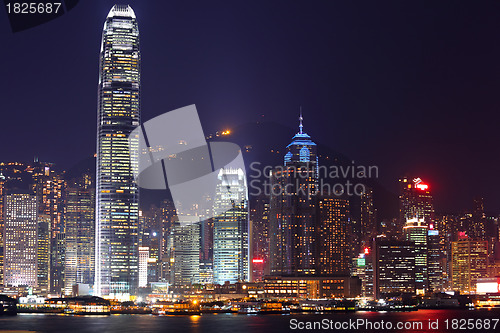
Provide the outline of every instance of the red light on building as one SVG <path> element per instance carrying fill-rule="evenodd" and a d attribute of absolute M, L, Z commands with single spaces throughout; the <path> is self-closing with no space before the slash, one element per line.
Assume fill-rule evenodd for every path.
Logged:
<path fill-rule="evenodd" d="M 415 185 L 417 189 L 419 189 L 423 191 L 428 190 L 429 186 L 428 185 L 423 183 L 420 183 Z"/>
<path fill-rule="evenodd" d="M 370 249 L 368 248 L 364 248 L 364 254 L 368 255 L 370 251 Z"/>
<path fill-rule="evenodd" d="M 253 258 L 255 259 L 252 259 L 252 263 L 263 263 L 264 261 L 264 259 L 257 258 Z"/>

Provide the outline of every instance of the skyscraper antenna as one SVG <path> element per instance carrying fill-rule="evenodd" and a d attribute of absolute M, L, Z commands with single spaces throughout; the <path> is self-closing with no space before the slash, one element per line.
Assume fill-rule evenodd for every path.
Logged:
<path fill-rule="evenodd" d="M 302 108 L 300 105 L 300 109 L 299 124 L 299 134 L 303 134 L 303 121 L 302 112 Z"/>

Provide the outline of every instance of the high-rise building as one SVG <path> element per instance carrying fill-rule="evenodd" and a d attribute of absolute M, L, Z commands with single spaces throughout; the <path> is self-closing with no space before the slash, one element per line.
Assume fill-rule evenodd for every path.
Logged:
<path fill-rule="evenodd" d="M 4 254 L 4 239 L 3 235 L 4 231 L 4 216 L 3 218 L 4 210 L 4 206 L 3 201 L 4 203 L 5 187 L 5 182 L 6 178 L 5 178 L 0 169 L 0 285 L 3 285 L 3 276 Z"/>
<path fill-rule="evenodd" d="M 441 247 L 440 240 L 441 242 L 440 231 L 432 224 L 431 224 L 428 231 L 427 238 L 427 263 L 428 285 L 429 289 L 433 292 L 440 292 L 444 290 L 444 280 L 445 276 L 443 270 L 446 269 L 446 264 L 445 257 L 441 251 Z"/>
<path fill-rule="evenodd" d="M 452 242 L 452 262 L 451 266 L 452 284 L 452 289 L 461 293 L 470 294 L 476 292 L 476 283 L 478 278 L 487 278 L 488 258 L 488 246 L 487 241 L 480 241 L 470 240 L 465 234 L 461 234 L 459 241 Z"/>
<path fill-rule="evenodd" d="M 147 287 L 148 283 L 148 269 L 149 251 L 149 247 L 141 247 L 143 246 L 139 247 L 139 276 L 138 287 L 141 288 Z"/>
<path fill-rule="evenodd" d="M 416 289 L 415 280 L 415 246 L 413 242 L 408 241 L 385 240 L 382 238 L 377 238 L 374 243 L 374 289 L 376 297 L 379 298 L 382 296 L 394 296 L 407 293 L 414 294 Z"/>
<path fill-rule="evenodd" d="M 46 163 L 35 160 L 32 171 L 33 183 L 33 192 L 37 195 L 39 213 L 48 216 L 51 222 L 50 231 L 51 229 L 51 240 L 56 235 L 65 231 L 64 218 L 64 195 L 66 184 L 62 173 L 55 171 L 53 163 Z"/>
<path fill-rule="evenodd" d="M 98 97 L 97 162 L 96 193 L 96 257 L 94 294 L 99 295 L 122 295 L 133 294 L 138 285 L 138 227 L 139 193 L 138 187 L 134 180 L 134 172 L 138 172 L 139 137 L 129 138 L 129 134 L 140 124 L 140 66 L 139 33 L 136 15 L 129 5 L 114 5 L 106 19 L 102 36 Z"/>
<path fill-rule="evenodd" d="M 51 292 L 60 295 L 64 294 L 64 280 L 65 272 L 64 272 L 66 260 L 65 256 L 66 254 L 66 237 L 65 233 L 57 233 L 54 238 L 51 239 L 51 253 L 50 251 L 51 275 L 50 281 L 51 287 Z"/>
<path fill-rule="evenodd" d="M 95 259 L 94 255 L 95 245 L 94 239 L 95 235 L 95 197 L 94 180 L 90 173 L 84 173 L 82 176 L 69 182 L 66 192 L 66 200 L 65 221 L 66 227 L 65 238 L 65 276 L 64 283 L 65 295 L 72 295 L 72 290 L 74 284 L 93 284 L 95 272 L 94 269 Z"/>
<path fill-rule="evenodd" d="M 473 199 L 473 207 L 471 223 L 468 234 L 471 239 L 478 240 L 487 240 L 486 229 L 486 222 L 487 222 L 484 209 L 484 199 L 481 197 L 477 197 Z"/>
<path fill-rule="evenodd" d="M 272 171 L 271 178 L 272 185 L 270 203 L 270 228 L 269 232 L 270 244 L 270 274 L 275 275 L 308 275 L 316 273 L 316 231 L 315 200 L 318 184 L 318 166 L 317 147 L 309 135 L 303 132 L 302 115 L 300 119 L 299 131 L 293 138 L 291 143 L 286 147 L 287 152 L 284 157 L 284 166 L 277 167 Z"/>
<path fill-rule="evenodd" d="M 428 288 L 428 243 L 427 239 L 428 235 L 428 226 L 424 219 L 425 218 L 413 218 L 407 220 L 404 230 L 405 239 L 414 243 L 415 255 L 415 282 L 417 294 L 424 294 Z"/>
<path fill-rule="evenodd" d="M 373 195 L 373 190 L 367 186 L 366 191 L 362 192 L 360 205 L 361 207 L 360 221 L 361 227 L 361 249 L 371 244 L 371 238 L 376 234 L 377 230 L 376 213 L 376 209 L 374 208 Z"/>
<path fill-rule="evenodd" d="M 361 296 L 366 297 L 374 298 L 374 276 L 373 253 L 369 247 L 365 247 L 355 260 L 353 265 L 355 268 L 353 272 L 352 276 L 357 276 L 361 281 Z"/>
<path fill-rule="evenodd" d="M 51 281 L 50 266 L 51 244 L 51 226 L 52 221 L 51 216 L 43 214 L 38 214 L 37 245 L 37 270 L 38 286 L 46 293 L 50 291 Z"/>
<path fill-rule="evenodd" d="M 4 261 L 4 286 L 23 286 L 38 287 L 37 270 L 37 240 L 38 218 L 37 200 L 36 196 L 28 194 L 9 194 L 5 196 L 4 205 L 4 213 L 5 218 L 4 223 L 4 242 L 5 246 Z"/>
<path fill-rule="evenodd" d="M 175 222 L 171 232 L 169 243 L 170 263 L 170 284 L 176 289 L 186 287 L 199 282 L 200 264 L 200 222 L 199 217 L 193 216 L 180 216 L 178 221 Z"/>
<path fill-rule="evenodd" d="M 431 223 L 434 217 L 434 212 L 433 199 L 431 194 L 429 185 L 423 182 L 421 178 L 416 178 L 412 179 L 404 176 L 403 178 L 399 179 L 400 191 L 399 203 L 400 205 L 400 224 L 404 226 L 407 220 L 417 218 L 424 219 L 427 224 Z"/>
<path fill-rule="evenodd" d="M 170 273 L 169 268 L 170 264 L 169 247 L 169 240 L 173 224 L 177 219 L 176 214 L 176 210 L 174 204 L 171 200 L 166 199 L 161 203 L 160 208 L 161 212 L 162 234 L 160 260 L 160 281 L 168 281 L 170 278 Z"/>
<path fill-rule="evenodd" d="M 252 227 L 251 238 L 251 242 L 252 258 L 251 262 L 252 278 L 253 281 L 258 281 L 262 280 L 263 276 L 269 274 L 269 200 L 266 196 L 262 195 L 254 198 L 253 203 L 250 208 L 250 219 Z"/>
<path fill-rule="evenodd" d="M 44 219 L 48 219 L 50 224 L 50 251 L 51 256 L 50 263 L 48 270 L 49 278 L 42 277 L 42 281 L 39 281 L 43 288 L 45 283 L 50 282 L 49 289 L 52 293 L 60 294 L 63 288 L 64 274 L 64 251 L 58 250 L 51 246 L 57 246 L 58 242 L 56 238 L 64 242 L 63 236 L 65 232 L 64 207 L 64 200 L 66 184 L 62 173 L 55 171 L 53 163 L 40 162 L 36 158 L 31 171 L 33 182 L 32 187 L 38 201 L 38 211 L 39 215 L 43 215 Z M 44 267 L 42 270 L 44 275 Z"/>
<path fill-rule="evenodd" d="M 148 260 L 148 282 L 158 282 L 160 278 L 162 251 L 162 243 L 163 239 L 162 230 L 162 210 L 154 205 L 151 205 L 150 209 L 141 211 L 139 227 L 139 246 L 148 248 L 149 255 Z"/>
<path fill-rule="evenodd" d="M 317 216 L 318 220 L 317 235 L 317 260 L 318 264 L 317 271 L 320 275 L 347 275 L 349 271 L 349 252 L 348 235 L 349 213 L 349 201 L 345 199 L 334 197 L 321 196 L 318 199 L 317 209 L 318 208 Z"/>
<path fill-rule="evenodd" d="M 249 281 L 250 276 L 249 267 L 249 228 L 248 197 L 246 179 L 242 169 L 224 168 L 219 171 L 214 203 L 214 235 L 213 240 L 214 244 L 213 265 L 214 283 L 219 284 L 223 284 L 227 281 L 234 283 L 240 281 Z"/>

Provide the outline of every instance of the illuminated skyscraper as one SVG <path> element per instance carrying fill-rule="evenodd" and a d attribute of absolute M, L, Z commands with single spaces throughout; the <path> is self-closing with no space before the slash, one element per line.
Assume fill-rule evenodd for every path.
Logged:
<path fill-rule="evenodd" d="M 60 233 L 64 233 L 65 228 L 64 223 L 64 192 L 66 184 L 62 174 L 54 170 L 54 163 L 39 162 L 37 159 L 34 163 L 32 174 L 33 180 L 33 192 L 37 195 L 39 213 L 47 216 L 50 220 L 51 239 Z"/>
<path fill-rule="evenodd" d="M 403 178 L 399 179 L 400 191 L 400 223 L 404 226 L 407 220 L 417 218 L 424 219 L 427 224 L 431 223 L 434 217 L 434 212 L 433 199 L 430 190 L 429 185 L 425 183 L 419 178 L 412 179 L 404 176 Z"/>
<path fill-rule="evenodd" d="M 160 277 L 161 281 L 165 281 L 169 280 L 170 272 L 169 268 L 170 264 L 170 259 L 168 247 L 169 247 L 169 243 L 170 235 L 174 221 L 177 220 L 176 214 L 176 210 L 173 202 L 167 199 L 162 202 L 160 206 L 161 214 L 162 234 L 160 259 Z"/>
<path fill-rule="evenodd" d="M 427 259 L 428 267 L 427 265 L 428 282 L 429 290 L 436 292 L 441 292 L 444 288 L 444 277 L 443 273 L 446 273 L 446 261 L 441 248 L 440 239 L 441 241 L 440 231 L 436 229 L 434 224 L 430 224 L 427 237 Z"/>
<path fill-rule="evenodd" d="M 374 282 L 373 261 L 373 253 L 369 247 L 365 247 L 355 260 L 353 264 L 354 268 L 354 272 L 353 276 L 356 276 L 361 279 L 361 293 L 363 297 L 375 297 L 374 292 L 373 286 Z"/>
<path fill-rule="evenodd" d="M 471 226 L 470 225 L 468 236 L 475 240 L 487 240 L 486 229 L 486 218 L 484 210 L 484 199 L 481 197 L 477 197 L 473 199 L 473 206 Z"/>
<path fill-rule="evenodd" d="M 142 288 L 147 287 L 148 283 L 148 267 L 149 251 L 149 247 L 139 247 L 139 278 L 138 287 Z"/>
<path fill-rule="evenodd" d="M 160 270 L 162 238 L 162 213 L 161 209 L 152 204 L 149 210 L 140 211 L 139 224 L 139 247 L 147 247 L 149 255 L 147 271 L 148 275 L 147 280 L 149 282 L 159 282 Z"/>
<path fill-rule="evenodd" d="M 85 173 L 80 177 L 74 180 L 70 181 L 66 193 L 66 211 L 65 218 L 66 222 L 65 245 L 65 295 L 71 295 L 73 284 L 87 284 L 92 285 L 94 280 L 94 266 L 95 260 L 94 255 L 95 245 L 94 241 L 95 231 L 95 191 L 93 185 L 93 178 L 89 173 Z"/>
<path fill-rule="evenodd" d="M 4 285 L 9 286 L 22 286 L 38 287 L 37 270 L 37 235 L 38 221 L 37 200 L 36 196 L 28 194 L 10 194 L 5 196 L 5 218 L 4 241 L 5 246 L 4 263 Z"/>
<path fill-rule="evenodd" d="M 64 252 L 60 247 L 64 247 L 65 238 L 64 203 L 64 193 L 66 185 L 63 174 L 55 171 L 53 163 L 40 162 L 36 159 L 33 164 L 32 173 L 33 183 L 32 188 L 37 197 L 38 203 L 38 210 L 39 216 L 43 216 L 42 224 L 48 221 L 50 234 L 50 248 L 49 253 L 51 254 L 50 265 L 47 270 L 43 263 L 40 271 L 42 279 L 38 282 L 42 288 L 45 288 L 45 284 L 49 282 L 49 288 L 51 292 L 60 294 L 64 286 Z M 43 225 L 40 231 L 44 230 L 45 226 Z M 45 277 L 46 272 L 49 276 Z M 55 246 L 59 248 L 51 248 Z M 41 263 L 46 259 L 42 259 Z"/>
<path fill-rule="evenodd" d="M 314 202 L 318 184 L 318 159 L 316 151 L 316 145 L 308 134 L 303 133 L 302 115 L 300 119 L 299 131 L 293 138 L 291 143 L 287 147 L 287 152 L 284 157 L 284 166 L 276 167 L 272 172 L 271 178 L 272 188 L 270 202 L 270 274 L 275 275 L 308 275 L 316 273 L 316 255 L 315 240 L 316 236 L 315 217 L 315 206 Z"/>
<path fill-rule="evenodd" d="M 459 240 L 452 243 L 452 265 L 451 263 L 452 287 L 453 290 L 468 294 L 476 292 L 476 283 L 478 278 L 483 278 L 487 277 L 488 256 L 488 246 L 487 241 L 476 241 L 468 239 L 466 235 L 462 234 Z"/>
<path fill-rule="evenodd" d="M 114 5 L 106 19 L 102 36 L 98 98 L 97 163 L 96 191 L 96 270 L 94 291 L 96 295 L 114 295 L 134 293 L 138 285 L 138 215 L 139 193 L 137 185 L 134 181 L 133 172 L 138 172 L 138 138 L 131 138 L 129 147 L 128 135 L 140 124 L 140 66 L 139 33 L 136 15 L 129 5 Z"/>
<path fill-rule="evenodd" d="M 5 178 L 0 169 L 0 285 L 3 285 L 3 276 L 4 254 L 4 239 L 3 235 L 4 231 L 4 220 L 3 216 L 4 212 L 4 204 L 3 206 L 5 191 Z"/>
<path fill-rule="evenodd" d="M 398 295 L 407 293 L 411 294 L 415 293 L 415 256 L 414 252 L 415 248 L 414 243 L 410 241 L 404 241 L 386 240 L 383 238 L 377 238 L 374 243 L 374 275 L 373 286 L 376 298 L 380 298 L 381 296 Z"/>
<path fill-rule="evenodd" d="M 347 275 L 349 270 L 349 253 L 348 234 L 349 212 L 349 204 L 348 200 L 336 197 L 320 197 L 318 200 L 318 225 L 317 236 L 318 238 L 316 243 L 318 248 L 318 273 L 322 275 Z"/>
<path fill-rule="evenodd" d="M 269 274 L 269 199 L 262 195 L 255 198 L 250 208 L 250 219 L 252 227 L 251 238 L 252 259 L 251 263 L 252 275 L 252 281 L 261 280 L 263 276 Z"/>
<path fill-rule="evenodd" d="M 417 294 L 424 294 L 428 286 L 428 276 L 427 272 L 428 266 L 428 243 L 427 239 L 428 235 L 428 228 L 427 224 L 423 218 L 415 218 L 411 219 L 408 219 L 404 228 L 404 233 L 406 240 L 414 243 L 415 255 L 415 282 Z"/>
<path fill-rule="evenodd" d="M 214 283 L 223 284 L 227 281 L 234 283 L 240 281 L 248 281 L 250 276 L 249 271 L 249 242 L 248 235 L 249 231 L 248 198 L 246 181 L 244 172 L 240 169 L 225 168 L 220 170 L 218 177 L 218 181 L 214 203 L 214 250 L 213 261 Z M 228 211 L 224 207 L 231 207 Z"/>
<path fill-rule="evenodd" d="M 360 204 L 361 208 L 360 220 L 361 224 L 361 248 L 371 245 L 371 238 L 375 235 L 377 231 L 376 216 L 376 209 L 374 208 L 373 195 L 373 191 L 371 188 L 367 187 L 365 192 L 361 196 L 361 200 Z"/>
<path fill-rule="evenodd" d="M 37 270 L 38 286 L 46 292 L 49 292 L 51 284 L 50 282 L 51 278 L 50 262 L 51 246 L 51 216 L 43 214 L 38 214 L 37 245 Z"/>
<path fill-rule="evenodd" d="M 174 224 L 171 233 L 169 243 L 170 265 L 170 283 L 176 289 L 188 286 L 199 282 L 200 256 L 200 221 L 198 217 L 194 216 L 181 216 Z"/>

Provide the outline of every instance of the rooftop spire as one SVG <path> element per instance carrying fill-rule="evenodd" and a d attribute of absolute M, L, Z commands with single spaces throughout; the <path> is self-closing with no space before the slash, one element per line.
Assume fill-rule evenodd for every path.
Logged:
<path fill-rule="evenodd" d="M 303 134 L 303 125 L 302 121 L 303 122 L 302 112 L 302 108 L 300 105 L 300 109 L 299 124 L 299 134 Z"/>

